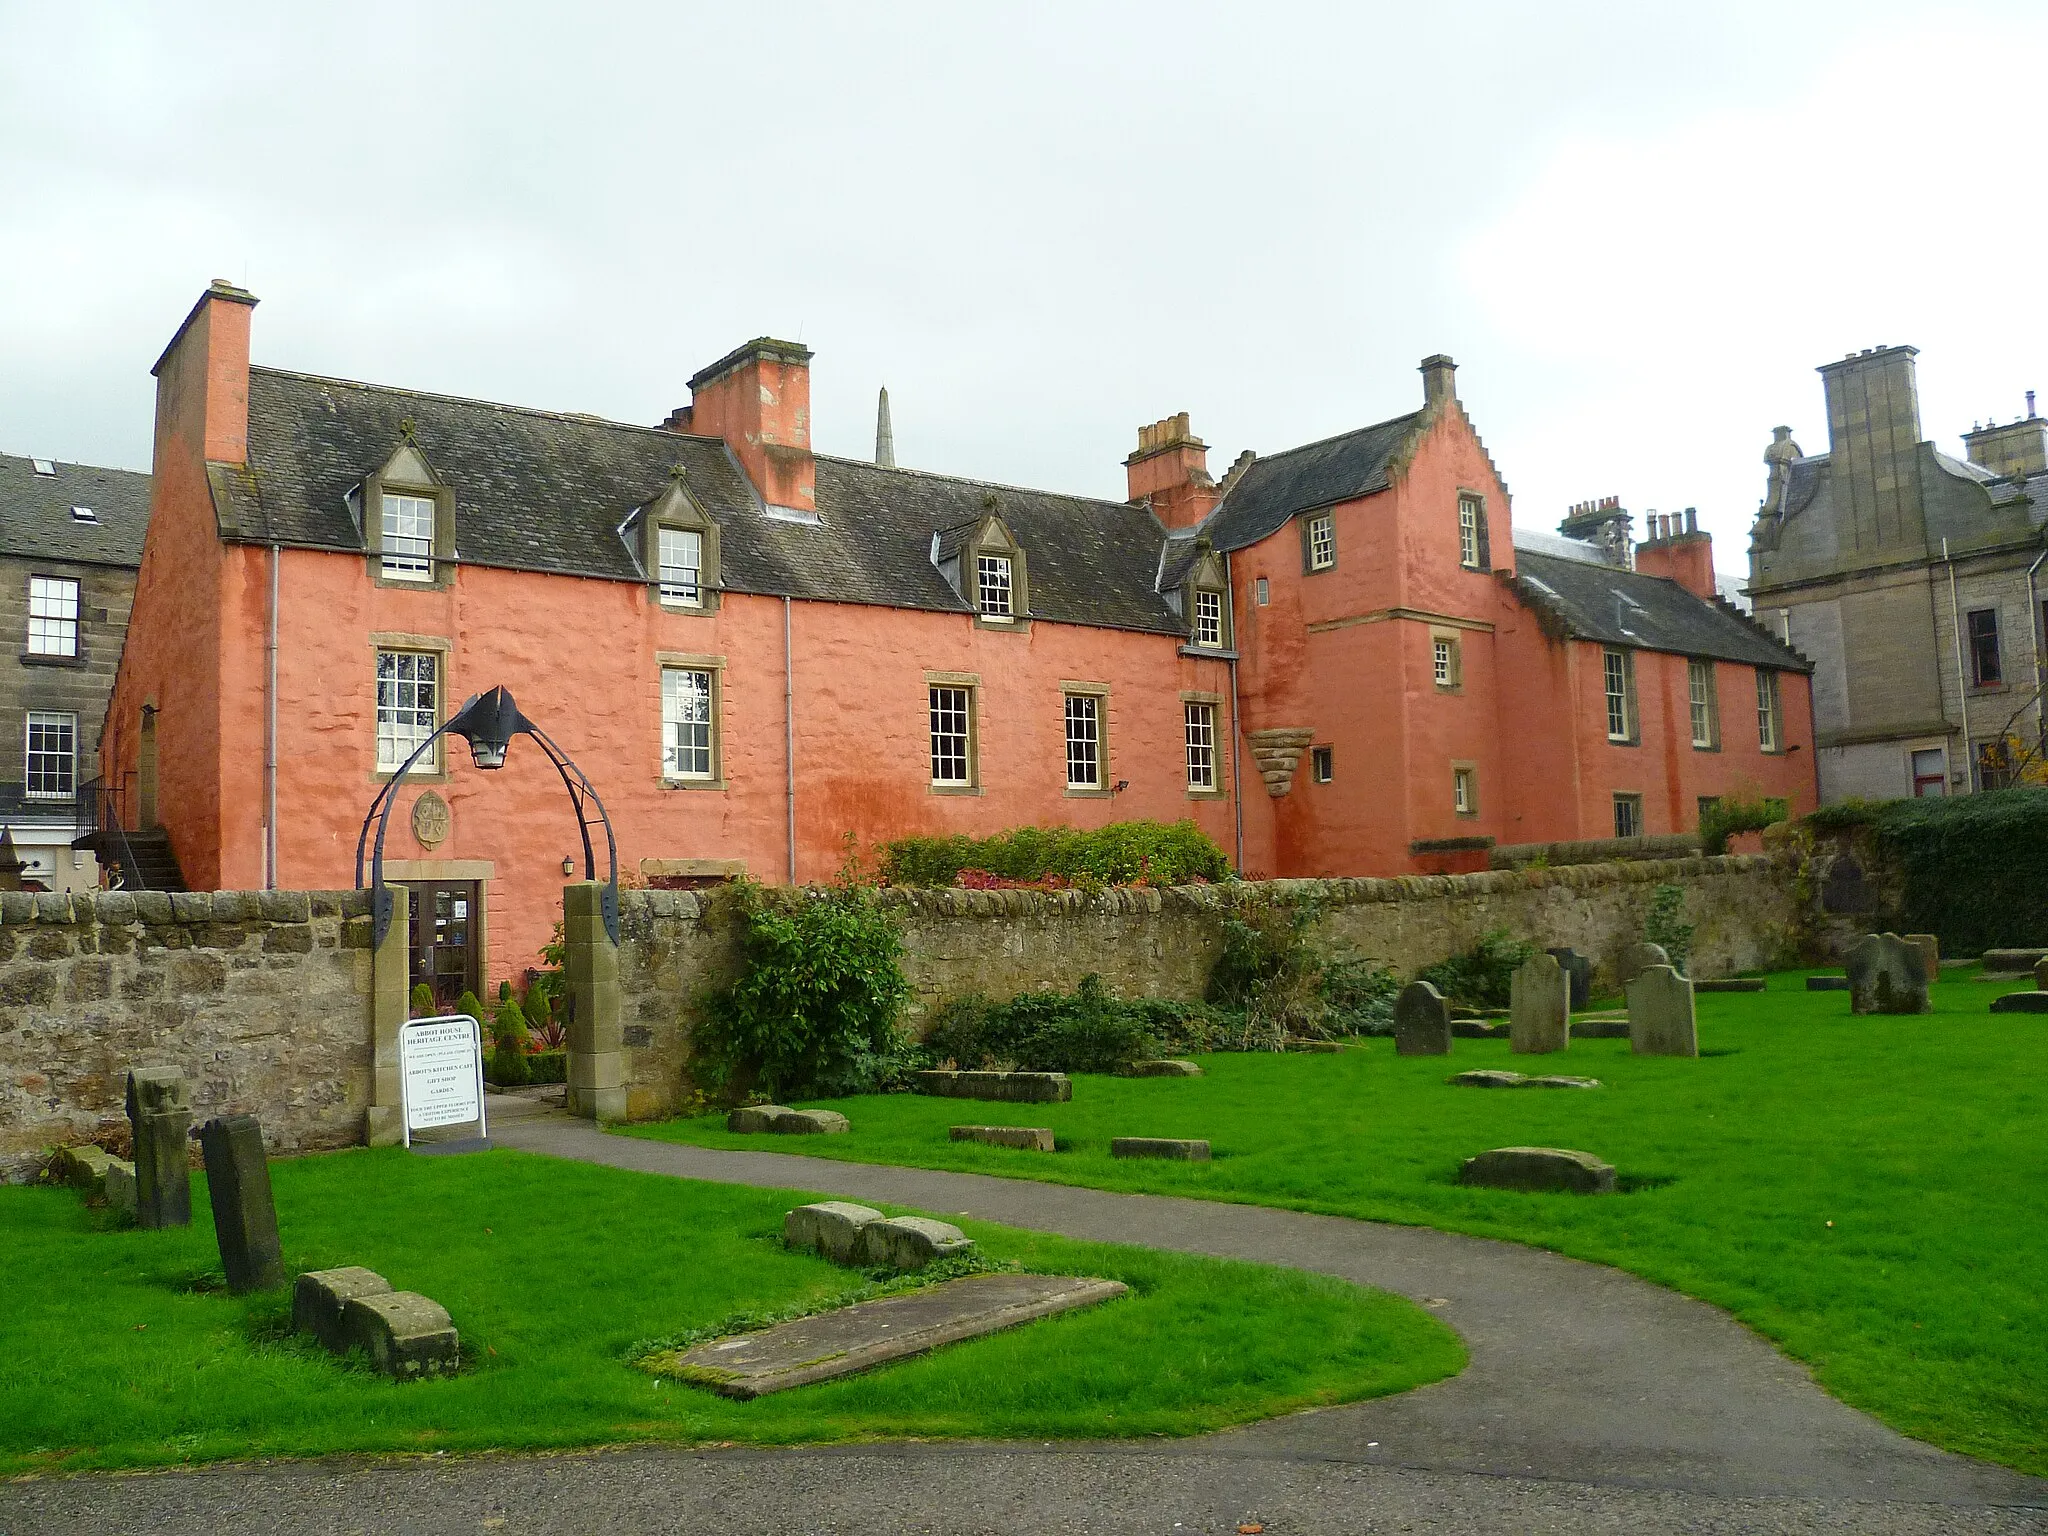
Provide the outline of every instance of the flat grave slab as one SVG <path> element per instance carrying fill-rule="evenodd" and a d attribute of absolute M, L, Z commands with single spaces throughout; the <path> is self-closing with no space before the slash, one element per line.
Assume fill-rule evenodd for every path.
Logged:
<path fill-rule="evenodd" d="M 1696 993 L 1720 992 L 1731 993 L 1745 993 L 1762 992 L 1766 990 L 1765 978 L 1755 977 L 1726 978 L 1694 980 L 1692 984 Z"/>
<path fill-rule="evenodd" d="M 1571 1037 L 1578 1039 L 1628 1039 L 1630 1035 L 1629 1023 L 1625 1015 L 1617 1018 L 1571 1018 L 1569 1028 Z"/>
<path fill-rule="evenodd" d="M 1849 978 L 1845 975 L 1815 975 L 1806 978 L 1805 987 L 1808 992 L 1835 991 L 1849 991 Z"/>
<path fill-rule="evenodd" d="M 1986 950 L 1982 957 L 1982 974 L 1988 977 L 1995 975 L 2028 975 L 2041 960 L 2048 957 L 2048 948 L 2002 948 Z"/>
<path fill-rule="evenodd" d="M 979 1125 L 954 1125 L 949 1128 L 949 1139 L 953 1141 L 968 1141 L 1015 1149 L 1051 1152 L 1055 1150 L 1055 1136 L 1052 1128 Z"/>
<path fill-rule="evenodd" d="M 2048 992 L 2038 990 L 2009 993 L 1992 1000 L 1988 1010 L 1993 1013 L 2031 1013 L 2048 1014 Z"/>
<path fill-rule="evenodd" d="M 936 1069 L 913 1073 L 914 1088 L 917 1093 L 945 1097 L 979 1099 L 1003 1102 L 1071 1102 L 1072 1082 L 1065 1073 L 970 1071 Z"/>
<path fill-rule="evenodd" d="M 1002 1273 L 967 1276 L 907 1295 L 887 1297 L 784 1323 L 763 1331 L 700 1343 L 683 1352 L 648 1362 L 647 1368 L 740 1401 L 847 1375 L 944 1346 L 1119 1297 L 1128 1289 L 1122 1283 L 1091 1278 Z"/>

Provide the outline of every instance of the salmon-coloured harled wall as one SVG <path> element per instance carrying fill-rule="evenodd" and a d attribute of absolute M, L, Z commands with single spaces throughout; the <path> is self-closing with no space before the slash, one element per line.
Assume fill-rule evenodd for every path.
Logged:
<path fill-rule="evenodd" d="M 361 557 L 287 549 L 280 570 L 278 883 L 294 889 L 353 885 L 356 832 L 382 781 L 374 770 L 376 636 L 389 646 L 447 644 L 444 714 L 497 683 L 591 778 L 612 817 L 623 872 L 646 858 L 743 859 L 750 874 L 775 883 L 789 878 L 782 600 L 727 592 L 715 614 L 694 617 L 661 608 L 641 585 L 464 566 L 444 591 L 374 585 Z M 1095 825 L 1128 818 L 1194 819 L 1228 851 L 1234 839 L 1228 798 L 1188 796 L 1182 755 L 1182 690 L 1229 696 L 1226 663 L 1178 656 L 1175 638 L 1037 622 L 1018 632 L 991 632 L 967 616 L 799 601 L 792 606 L 798 880 L 828 880 L 846 859 L 848 833 L 865 859 L 879 840 L 919 833 L 986 833 L 1021 824 Z M 464 743 L 450 744 L 444 773 L 402 790 L 387 833 L 386 860 L 487 861 L 488 975 L 493 982 L 533 964 L 559 910 L 565 855 L 581 879 L 581 849 L 566 793 L 535 742 L 516 741 L 500 771 L 476 771 Z M 222 771 L 225 807 L 219 881 L 233 889 L 262 885 L 263 646 L 267 550 L 231 550 Z M 665 787 L 660 769 L 662 655 L 721 658 L 722 789 Z M 934 793 L 930 787 L 926 671 L 977 675 L 978 793 Z M 1130 785 L 1114 797 L 1069 796 L 1065 789 L 1063 682 L 1108 684 L 1109 783 Z M 431 849 L 414 838 L 411 806 L 429 786 L 449 803 L 453 829 Z M 1228 785 L 1227 733 L 1219 743 Z"/>

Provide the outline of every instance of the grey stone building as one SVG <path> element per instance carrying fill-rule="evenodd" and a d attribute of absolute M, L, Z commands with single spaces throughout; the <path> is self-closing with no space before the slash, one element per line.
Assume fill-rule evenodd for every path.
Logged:
<path fill-rule="evenodd" d="M 1967 462 L 1941 453 L 1922 436 L 1912 346 L 1873 348 L 1821 367 L 1828 421 L 1828 452 L 1808 456 L 1781 426 L 1765 454 L 1768 488 L 1751 534 L 1749 594 L 1757 617 L 1811 659 L 1821 800 L 1963 793 L 2009 783 L 2015 761 L 2042 748 L 2048 540 L 2048 420 L 2037 416 L 2030 393 L 2024 418 L 1965 433 Z"/>
<path fill-rule="evenodd" d="M 13 663 L 0 665 L 0 818 L 23 865 L 24 884 L 51 890 L 90 889 L 100 882 L 95 857 L 71 843 L 92 821 L 87 787 L 96 775 L 100 732 L 128 624 L 149 513 L 150 477 L 145 474 L 0 454 L 0 632 L 12 636 Z"/>

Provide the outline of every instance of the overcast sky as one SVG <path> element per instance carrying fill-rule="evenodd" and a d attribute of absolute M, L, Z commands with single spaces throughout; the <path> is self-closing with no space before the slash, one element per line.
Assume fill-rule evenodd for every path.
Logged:
<path fill-rule="evenodd" d="M 2028 387 L 2048 395 L 2048 214 L 2041 141 L 2048 5 L 1981 3 L 1254 5 L 479 5 L 119 5 L 0 0 L 0 450 L 147 468 L 154 360 L 206 280 L 221 275 L 256 292 L 255 359 L 283 367 L 651 423 L 685 400 L 690 373 L 755 334 L 812 346 L 815 437 L 821 452 L 871 454 L 876 386 L 889 385 L 901 464 L 1119 498 L 1139 424 L 1187 409 L 1219 475 L 1243 447 L 1271 452 L 1415 408 L 1424 354 L 1453 353 L 1464 399 L 1511 489 L 1517 523 L 1550 529 L 1571 501 L 1615 493 L 1635 512 L 1698 505 L 1723 569 L 1741 571 L 1771 426 L 1786 422 L 1809 453 L 1827 446 L 1817 364 L 1875 343 L 1918 345 L 1924 428 L 1948 452 L 1974 420 L 2019 415 Z"/>

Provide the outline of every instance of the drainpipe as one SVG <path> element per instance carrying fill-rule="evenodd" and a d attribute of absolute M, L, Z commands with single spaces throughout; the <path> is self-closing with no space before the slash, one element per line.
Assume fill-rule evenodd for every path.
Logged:
<path fill-rule="evenodd" d="M 2030 629 L 2033 638 L 2036 679 L 2036 702 L 2038 750 L 2048 752 L 2048 667 L 2044 667 L 2042 652 L 2044 638 L 2042 609 L 2036 588 L 2037 574 L 2044 561 L 2048 561 L 2048 547 L 2028 567 L 2027 577 Z"/>
<path fill-rule="evenodd" d="M 277 824 L 278 779 L 278 690 L 279 610 L 281 548 L 274 543 L 270 548 L 267 622 L 265 740 L 265 889 L 276 890 L 279 882 Z"/>
<path fill-rule="evenodd" d="M 1966 793 L 1975 793 L 1977 788 L 1975 759 L 1969 724 L 1967 681 L 1962 643 L 1955 566 L 1949 551 L 1949 540 L 1945 536 L 1942 541 L 1942 557 L 1948 568 L 1955 660 L 1958 683 L 1966 774 Z"/>
<path fill-rule="evenodd" d="M 786 594 L 783 598 L 785 654 L 785 749 L 786 771 L 786 831 L 788 855 L 788 881 L 793 887 L 797 882 L 796 812 L 795 807 L 796 781 L 794 759 L 794 715 L 792 625 L 792 601 Z"/>
<path fill-rule="evenodd" d="M 1241 724 L 1239 715 L 1238 664 L 1236 657 L 1238 649 L 1233 612 L 1232 656 L 1228 663 L 1230 682 L 1231 775 L 1235 841 L 1235 862 L 1240 877 L 1244 870 L 1244 824 L 1240 756 Z M 1225 588 L 1234 605 L 1235 591 L 1231 568 L 1230 553 L 1224 554 Z"/>

